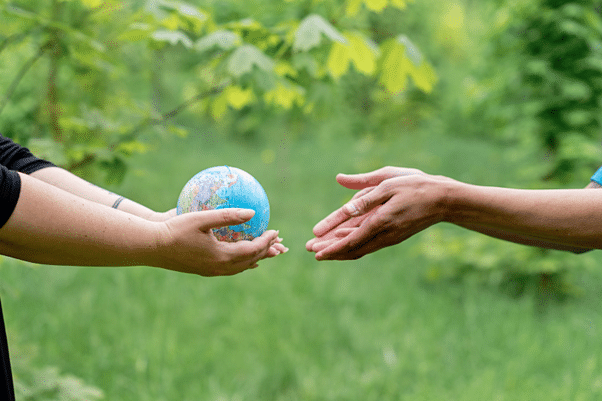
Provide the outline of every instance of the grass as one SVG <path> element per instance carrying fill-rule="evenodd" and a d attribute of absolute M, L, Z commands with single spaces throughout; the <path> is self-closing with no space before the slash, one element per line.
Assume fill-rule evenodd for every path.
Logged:
<path fill-rule="evenodd" d="M 475 140 L 404 135 L 385 144 L 373 140 L 327 143 L 317 138 L 250 145 L 230 143 L 206 133 L 165 144 L 162 155 L 150 154 L 134 159 L 136 169 L 116 191 L 159 210 L 173 207 L 182 186 L 194 173 L 212 165 L 229 164 L 251 172 L 264 186 L 272 204 L 271 228 L 279 229 L 290 253 L 261 263 L 260 268 L 233 277 L 208 279 L 149 268 L 85 268 L 33 266 L 5 258 L 0 266 L 2 300 L 15 363 L 33 352 L 35 366 L 52 365 L 103 390 L 108 400 L 527 400 L 602 399 L 602 348 L 600 344 L 602 279 L 601 271 L 575 271 L 575 280 L 582 288 L 581 296 L 550 306 L 545 313 L 537 313 L 536 297 L 525 296 L 515 300 L 468 275 L 457 281 L 427 281 L 428 262 L 418 251 L 419 237 L 352 262 L 316 262 L 304 248 L 313 224 L 352 195 L 334 182 L 335 172 L 355 172 L 386 164 L 412 166 L 481 184 L 497 184 L 515 168 L 506 164 L 499 149 Z"/>

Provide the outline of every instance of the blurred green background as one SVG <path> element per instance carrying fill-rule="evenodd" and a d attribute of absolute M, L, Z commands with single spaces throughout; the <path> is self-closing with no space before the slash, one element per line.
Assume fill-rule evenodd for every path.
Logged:
<path fill-rule="evenodd" d="M 403 243 L 352 262 L 316 262 L 304 246 L 315 223 L 354 195 L 333 180 L 337 172 L 358 173 L 388 165 L 407 166 L 477 184 L 531 188 L 584 187 L 600 162 L 600 103 L 602 91 L 602 27 L 600 1 L 429 0 L 159 1 L 43 0 L 35 1 L 0 1 L 0 132 L 31 148 L 35 152 L 97 184 L 160 211 L 173 208 L 185 182 L 203 168 L 226 164 L 247 170 L 263 184 L 271 203 L 270 228 L 278 229 L 290 251 L 238 276 L 208 279 L 149 268 L 89 268 L 33 265 L 4 257 L 0 263 L 0 285 L 19 400 L 588 400 L 602 398 L 601 313 L 602 275 L 596 251 L 580 255 L 523 247 L 494 240 L 448 225 L 435 226 Z"/>

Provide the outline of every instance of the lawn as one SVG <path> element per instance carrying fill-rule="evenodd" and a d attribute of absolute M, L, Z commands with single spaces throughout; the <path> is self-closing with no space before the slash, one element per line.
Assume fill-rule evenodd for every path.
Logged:
<path fill-rule="evenodd" d="M 160 211 L 174 207 L 180 189 L 192 175 L 209 166 L 228 164 L 249 171 L 264 185 L 272 206 L 270 228 L 279 229 L 290 253 L 261 262 L 259 269 L 228 278 L 203 278 L 149 268 L 86 268 L 35 266 L 4 258 L 0 268 L 0 287 L 14 365 L 52 366 L 104 391 L 106 400 L 240 400 L 602 400 L 602 313 L 602 270 L 575 271 L 572 278 L 580 295 L 550 305 L 543 313 L 537 306 L 537 298 L 528 294 L 515 299 L 469 274 L 457 280 L 428 280 L 429 260 L 422 255 L 421 234 L 404 243 L 352 262 L 316 262 L 304 247 L 314 224 L 353 193 L 337 186 L 333 178 L 337 172 L 358 172 L 388 164 L 410 166 L 480 184 L 499 184 L 516 169 L 493 144 L 470 139 L 419 135 L 405 136 L 383 142 L 374 139 L 334 142 L 321 141 L 318 137 L 274 140 L 270 142 L 237 143 L 200 130 L 186 139 L 172 139 L 155 152 L 134 158 L 131 173 L 120 187 L 110 188 Z"/>

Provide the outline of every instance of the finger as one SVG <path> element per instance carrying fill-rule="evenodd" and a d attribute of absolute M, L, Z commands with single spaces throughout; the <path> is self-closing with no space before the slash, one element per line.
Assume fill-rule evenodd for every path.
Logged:
<path fill-rule="evenodd" d="M 270 248 L 275 249 L 280 252 L 279 253 L 279 254 L 286 253 L 289 251 L 289 248 L 280 243 L 277 243 Z"/>
<path fill-rule="evenodd" d="M 335 245 L 325 249 L 320 253 L 316 253 L 316 259 L 320 261 L 327 260 L 356 260 L 368 254 L 376 251 L 389 245 L 387 241 L 387 233 L 380 233 L 369 241 L 360 246 L 349 248 L 342 248 L 337 250 Z"/>
<path fill-rule="evenodd" d="M 318 252 L 326 248 L 352 232 L 358 228 L 346 228 L 344 229 L 338 229 L 326 236 L 310 240 L 306 245 L 306 249 L 310 252 Z"/>
<path fill-rule="evenodd" d="M 255 211 L 251 209 L 227 208 L 225 209 L 221 209 L 197 212 L 192 212 L 203 220 L 199 226 L 199 230 L 205 231 L 211 228 L 216 228 L 233 225 L 237 225 L 245 222 L 251 219 L 254 215 Z"/>
<path fill-rule="evenodd" d="M 381 185 L 373 190 L 369 191 L 365 194 L 355 199 L 353 199 L 344 205 L 340 209 L 347 217 L 355 217 L 363 215 L 386 202 L 391 196 L 389 192 L 389 187 Z"/>
<path fill-rule="evenodd" d="M 351 228 L 344 228 L 338 229 L 334 232 L 334 236 L 338 239 L 342 238 L 347 236 L 357 229 L 358 228 L 353 228 L 349 227 Z"/>
<path fill-rule="evenodd" d="M 223 243 L 226 248 L 226 252 L 229 254 L 232 261 L 258 261 L 270 248 L 270 247 L 277 243 L 278 235 L 278 231 L 270 230 L 265 232 L 259 237 L 255 238 L 251 241 L 241 241 L 229 243 Z"/>
<path fill-rule="evenodd" d="M 318 242 L 314 244 L 313 245 L 311 251 L 315 253 L 317 253 L 327 248 L 341 239 L 337 238 L 334 238 L 334 237 L 329 239 Z"/>
<path fill-rule="evenodd" d="M 348 255 L 355 251 L 356 251 L 379 235 L 382 231 L 380 220 L 373 215 L 362 224 L 362 225 L 346 235 L 329 244 L 327 248 L 320 247 L 315 256 L 317 260 L 350 259 L 354 259 Z"/>
<path fill-rule="evenodd" d="M 287 252 L 288 252 L 289 249 L 281 244 L 276 243 L 269 249 L 265 257 L 266 258 L 271 258 Z"/>
<path fill-rule="evenodd" d="M 316 237 L 321 237 L 340 224 L 344 222 L 350 218 L 350 214 L 346 213 L 342 208 L 338 209 L 316 224 L 313 229 L 313 232 Z"/>
<path fill-rule="evenodd" d="M 390 178 L 401 176 L 419 174 L 425 174 L 418 169 L 408 168 L 391 167 L 387 166 L 371 172 L 351 175 L 343 174 L 338 174 L 336 179 L 339 184 L 350 189 L 363 189 L 372 186 L 377 186 L 383 181 Z"/>
<path fill-rule="evenodd" d="M 343 174 L 338 174 L 336 177 L 337 182 L 344 187 L 351 189 L 363 189 L 371 186 L 373 187 L 379 185 L 383 180 L 393 177 L 391 168 L 385 167 L 371 172 L 351 175 Z"/>
<path fill-rule="evenodd" d="M 285 253 L 289 251 L 289 249 L 280 243 L 276 242 L 275 244 L 270 247 L 267 254 L 266 253 L 266 257 L 273 257 Z"/>
<path fill-rule="evenodd" d="M 372 186 L 363 189 L 357 192 L 356 193 L 352 198 L 352 200 L 356 199 L 370 192 L 375 188 L 377 187 Z"/>
<path fill-rule="evenodd" d="M 320 227 L 320 224 L 324 224 L 324 221 L 316 225 L 318 232 L 322 235 L 316 235 L 316 238 L 309 240 L 306 244 L 306 248 L 311 252 L 310 246 L 314 243 L 326 239 L 330 239 L 334 235 L 333 231 L 344 228 L 350 228 L 359 227 L 363 221 L 370 217 L 370 214 L 377 212 L 382 205 L 378 205 L 373 208 L 371 212 L 363 215 L 350 218 L 343 222 L 339 224 L 333 224 L 332 227 Z M 314 232 L 317 230 L 314 228 Z"/>

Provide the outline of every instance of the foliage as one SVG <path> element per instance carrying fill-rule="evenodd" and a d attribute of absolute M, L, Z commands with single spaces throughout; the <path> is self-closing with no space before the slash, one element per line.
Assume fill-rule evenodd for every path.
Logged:
<path fill-rule="evenodd" d="M 14 381 L 14 387 L 16 399 L 26 401 L 95 401 L 104 399 L 104 393 L 98 388 L 87 383 L 75 375 L 62 373 L 58 367 L 53 366 L 37 367 L 36 359 L 39 355 L 39 347 L 35 345 L 25 345 L 21 340 L 21 336 L 16 336 L 9 330 L 9 344 L 11 360 L 11 365 Z M 28 265 L 22 261 L 10 260 L 2 258 L 2 267 L 15 266 L 20 269 L 29 269 Z"/>
<path fill-rule="evenodd" d="M 525 140 L 526 133 L 512 128 L 504 129 L 505 139 L 520 143 L 527 149 L 534 145 L 551 160 L 549 165 L 541 178 L 563 184 L 589 176 L 599 166 L 601 158 L 600 145 L 602 128 L 599 109 L 602 104 L 602 19 L 595 7 L 598 2 L 590 0 L 569 1 L 542 0 L 534 3 L 509 2 L 497 12 L 501 31 L 496 35 L 494 43 L 498 45 L 498 57 L 508 56 L 516 58 L 517 82 L 505 89 L 505 100 L 502 110 L 507 113 L 503 123 L 509 125 L 524 124 L 524 119 L 529 120 L 536 141 Z"/>
<path fill-rule="evenodd" d="M 320 89 L 341 87 L 344 75 L 358 73 L 380 84 L 380 90 L 392 95 L 409 90 L 411 78 L 419 90 L 430 93 L 436 80 L 434 70 L 408 38 L 402 34 L 391 35 L 378 43 L 371 38 L 367 23 L 370 15 L 407 8 L 407 1 L 360 0 L 338 1 L 287 1 L 288 12 L 267 23 L 225 12 L 216 4 L 203 8 L 184 2 L 149 1 L 143 6 L 115 1 L 75 0 L 47 0 L 34 3 L 16 0 L 1 4 L 0 12 L 10 23 L 0 28 L 1 54 L 8 61 L 0 83 L 7 88 L 0 102 L 2 132 L 28 146 L 36 153 L 70 169 L 79 169 L 92 165 L 103 168 L 110 183 L 123 179 L 128 155 L 148 150 L 148 140 L 159 135 L 186 135 L 186 130 L 172 123 L 173 118 L 185 110 L 206 114 L 220 121 L 229 113 L 259 112 L 276 108 L 291 112 L 311 113 L 320 106 Z M 178 77 L 177 89 L 172 88 L 172 76 Z M 33 75 L 42 76 L 41 83 L 31 79 Z"/>
<path fill-rule="evenodd" d="M 579 295 L 582 290 L 570 279 L 573 272 L 581 270 L 592 270 L 596 268 L 595 256 L 588 254 L 577 255 L 567 252 L 528 247 L 496 240 L 479 234 L 450 232 L 442 228 L 433 228 L 420 240 L 417 249 L 427 258 L 430 266 L 425 276 L 428 281 L 435 282 L 442 280 L 456 280 L 464 276 L 477 275 L 485 282 L 504 290 L 513 296 L 531 295 L 539 300 L 539 306 L 544 306 L 551 299 L 561 300 Z"/>
<path fill-rule="evenodd" d="M 15 392 L 18 399 L 28 401 L 43 401 L 47 400 L 66 401 L 95 401 L 104 398 L 102 391 L 95 387 L 87 385 L 80 379 L 71 375 L 61 375 L 57 368 L 49 367 L 47 368 L 28 372 L 31 376 L 28 382 L 17 381 L 15 385 Z"/>

